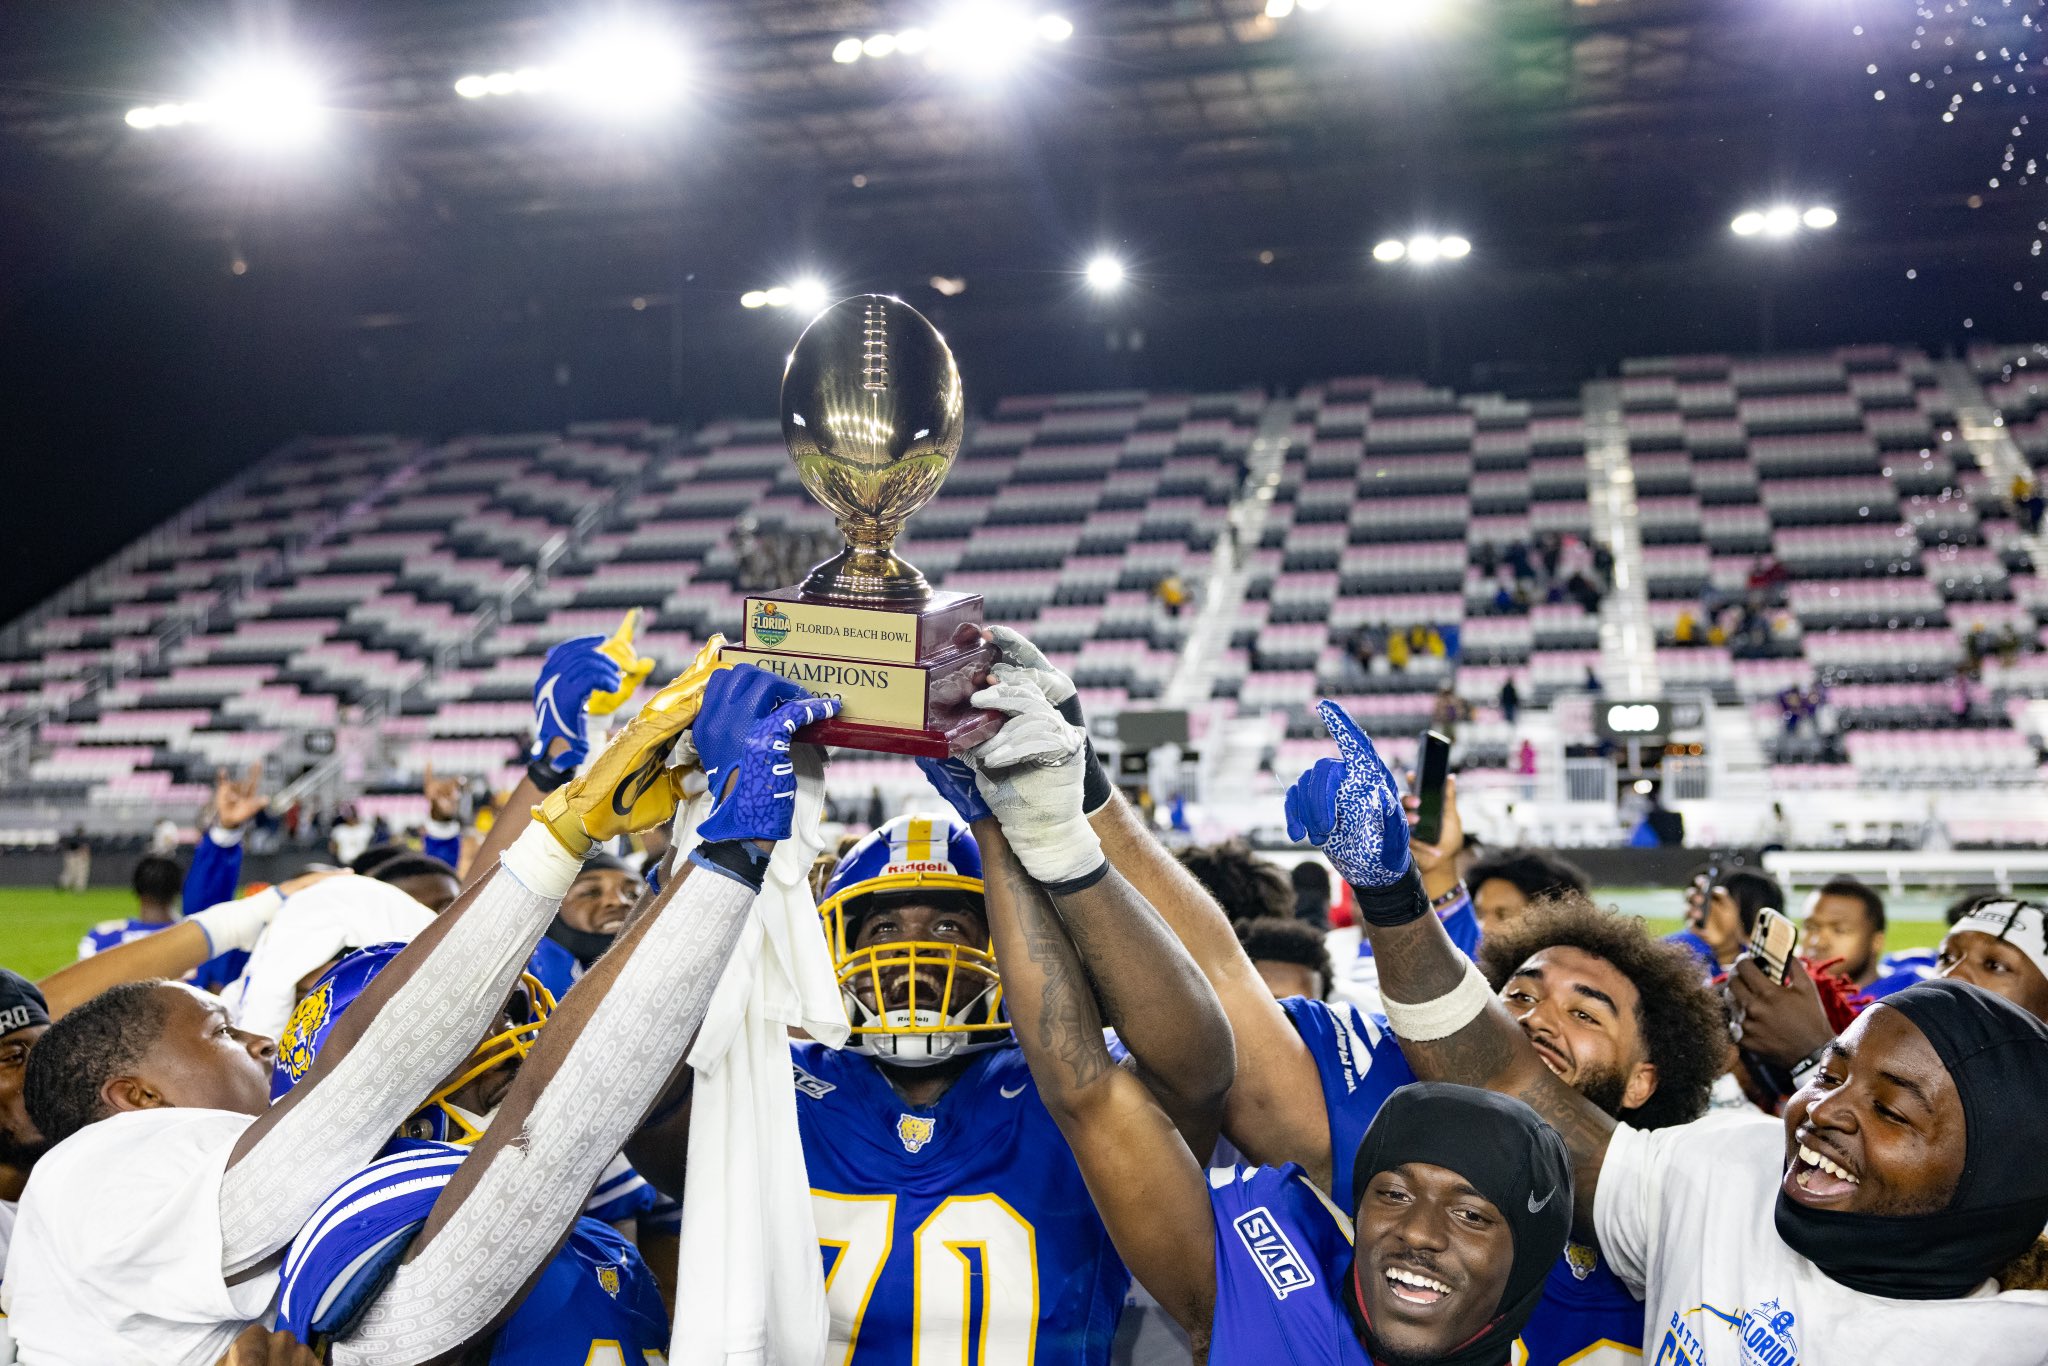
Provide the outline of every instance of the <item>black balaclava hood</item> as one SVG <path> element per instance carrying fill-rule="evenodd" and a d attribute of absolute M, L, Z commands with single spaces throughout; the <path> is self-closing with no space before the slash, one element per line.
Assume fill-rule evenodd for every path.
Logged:
<path fill-rule="evenodd" d="M 1924 982 L 1882 999 L 1875 1008 L 1895 1009 L 1915 1025 L 1933 1046 L 1957 1088 L 1965 1117 L 1965 1163 L 1948 1208 L 1925 1216 L 1878 1215 L 1810 1209 L 1779 1192 L 1774 1223 L 1782 1240 L 1833 1280 L 1856 1291 L 1897 1299 L 1925 1300 L 1967 1297 L 2035 1242 L 2048 1218 L 2048 1163 L 2041 1159 L 2038 1138 L 2048 1124 L 2048 1026 L 2008 1000 L 1970 984 L 1945 979 Z"/>
<path fill-rule="evenodd" d="M 1573 1216 L 1574 1200 L 1570 1160 L 1560 1136 L 1523 1101 L 1479 1089 L 1441 1082 L 1418 1082 L 1396 1089 L 1382 1106 L 1365 1134 L 1353 1163 L 1353 1198 L 1362 1204 L 1372 1176 L 1411 1161 L 1454 1170 L 1493 1205 L 1510 1226 L 1515 1251 L 1509 1277 L 1493 1316 L 1479 1333 L 1445 1353 L 1428 1358 L 1432 1366 L 1498 1366 L 1510 1359 L 1512 1344 L 1535 1309 L 1547 1277 L 1565 1247 Z M 1347 1287 L 1346 1304 L 1372 1358 L 1384 1366 L 1399 1366 L 1409 1359 L 1388 1350 L 1372 1327 L 1363 1300 L 1359 1259 L 1355 1256 Z"/>
<path fill-rule="evenodd" d="M 586 971 L 611 947 L 617 935 L 576 929 L 568 924 L 558 912 L 544 935 L 570 953 Z M 632 869 L 623 860 L 607 854 L 596 854 L 585 860 L 581 872 L 609 870 L 631 873 Z"/>

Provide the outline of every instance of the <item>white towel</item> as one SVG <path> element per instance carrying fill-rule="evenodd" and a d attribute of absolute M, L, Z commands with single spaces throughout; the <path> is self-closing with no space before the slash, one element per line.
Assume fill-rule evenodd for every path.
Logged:
<path fill-rule="evenodd" d="M 327 878 L 286 898 L 249 957 L 243 975 L 221 993 L 238 1027 L 276 1039 L 283 1031 L 298 1000 L 297 983 L 345 951 L 388 942 L 408 943 L 434 920 L 433 913 L 394 886 L 367 877 Z"/>
<path fill-rule="evenodd" d="M 796 745 L 791 752 L 799 783 L 794 835 L 777 846 L 763 888 L 688 1060 L 696 1072 L 683 1211 L 675 1324 L 670 1357 L 675 1366 L 822 1366 L 830 1333 L 822 1267 L 797 1118 L 788 1030 L 796 1026 L 831 1048 L 842 1045 L 849 1031 L 809 882 L 809 868 L 822 846 L 823 756 L 814 746 Z M 708 797 L 699 797 L 677 818 L 677 842 L 684 853 L 697 842 L 694 830 L 708 810 Z"/>

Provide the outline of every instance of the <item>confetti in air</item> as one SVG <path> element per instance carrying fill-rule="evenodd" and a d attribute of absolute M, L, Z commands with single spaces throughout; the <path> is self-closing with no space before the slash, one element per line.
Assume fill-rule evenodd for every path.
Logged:
<path fill-rule="evenodd" d="M 2039 107 L 2042 63 L 2048 59 L 2048 0 L 1924 0 L 1911 8 L 1886 6 L 1887 13 L 1851 27 L 1856 56 L 1875 85 L 1889 73 L 1885 88 L 1872 89 L 1875 101 L 1894 93 L 1950 130 L 1956 158 L 1984 157 L 1986 194 L 1969 195 L 1970 209 L 2011 210 L 2015 198 L 2035 215 L 2048 200 L 2048 181 L 2040 165 L 2048 150 L 2032 141 L 2042 137 L 2026 111 Z M 2014 291 L 2030 292 L 2048 283 L 2048 272 L 2042 272 L 2042 242 L 2019 221 L 2014 230 L 2015 258 L 2025 277 L 2014 282 Z M 2040 288 L 2039 299 L 2048 302 L 2048 288 Z M 2047 219 L 2035 231 L 2048 231 Z"/>

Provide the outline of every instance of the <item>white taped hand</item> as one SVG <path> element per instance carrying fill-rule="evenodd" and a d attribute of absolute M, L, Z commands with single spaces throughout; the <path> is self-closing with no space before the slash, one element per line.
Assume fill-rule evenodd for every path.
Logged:
<path fill-rule="evenodd" d="M 1099 841 L 1083 813 L 1083 783 L 1086 763 L 1085 732 L 1063 720 L 1028 669 L 999 662 L 991 671 L 996 682 L 971 698 L 974 707 L 1006 714 L 1010 718 L 996 735 L 968 752 L 978 789 L 1023 867 L 1037 882 L 1050 885 L 1071 881 L 1095 872 L 1104 861 Z"/>

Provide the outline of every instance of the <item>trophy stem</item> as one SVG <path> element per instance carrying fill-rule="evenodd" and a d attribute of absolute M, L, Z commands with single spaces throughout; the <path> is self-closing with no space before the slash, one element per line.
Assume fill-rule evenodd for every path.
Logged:
<path fill-rule="evenodd" d="M 802 597 L 852 606 L 883 607 L 920 606 L 929 601 L 933 591 L 920 571 L 890 551 L 886 544 L 873 546 L 850 543 L 841 553 L 815 566 L 800 587 Z"/>

